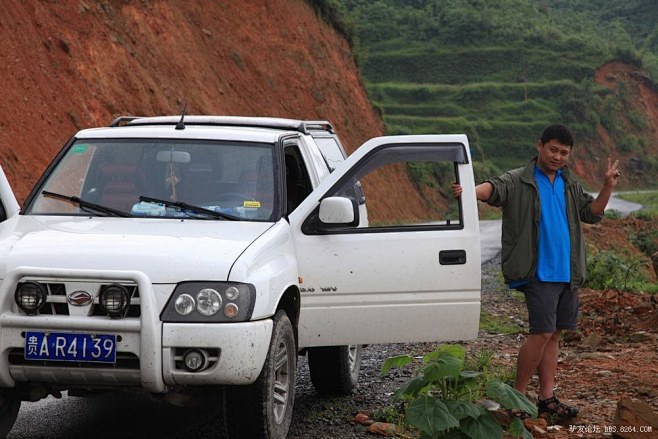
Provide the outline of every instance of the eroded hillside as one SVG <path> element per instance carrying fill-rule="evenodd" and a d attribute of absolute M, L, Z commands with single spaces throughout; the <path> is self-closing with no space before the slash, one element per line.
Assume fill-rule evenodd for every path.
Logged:
<path fill-rule="evenodd" d="M 329 120 L 336 127 L 349 153 L 367 139 L 383 134 L 382 122 L 368 100 L 348 43 L 303 0 L 276 0 L 241 2 L 216 0 L 185 2 L 162 0 L 152 2 L 115 0 L 102 1 L 82 0 L 38 1 L 6 0 L 0 14 L 0 74 L 3 79 L 0 126 L 0 164 L 6 172 L 20 202 L 24 201 L 35 181 L 64 143 L 77 129 L 106 124 L 119 115 L 141 115 L 178 114 L 186 100 L 189 114 L 216 114 L 284 117 Z M 387 212 L 372 212 L 373 217 L 385 216 Z M 403 184 L 409 184 L 405 176 L 398 176 Z M 396 194 L 379 194 L 390 198 Z"/>

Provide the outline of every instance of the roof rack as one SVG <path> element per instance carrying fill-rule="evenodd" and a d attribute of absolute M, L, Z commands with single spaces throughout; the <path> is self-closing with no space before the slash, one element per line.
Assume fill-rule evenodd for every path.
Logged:
<path fill-rule="evenodd" d="M 127 116 L 123 115 L 125 116 L 120 116 L 114 119 L 109 125 L 111 127 L 124 126 L 126 125 L 133 120 L 141 118 L 140 116 Z"/>
<path fill-rule="evenodd" d="M 227 126 L 244 127 L 251 127 L 292 130 L 307 134 L 313 131 L 326 131 L 331 133 L 335 133 L 334 129 L 330 122 L 323 120 L 311 120 L 307 121 L 292 119 L 268 117 L 226 116 L 217 116 L 185 115 L 185 125 Z M 174 126 L 180 122 L 180 116 L 162 116 L 150 117 L 128 116 L 119 116 L 110 123 L 109 127 L 147 125 L 170 125 Z"/>

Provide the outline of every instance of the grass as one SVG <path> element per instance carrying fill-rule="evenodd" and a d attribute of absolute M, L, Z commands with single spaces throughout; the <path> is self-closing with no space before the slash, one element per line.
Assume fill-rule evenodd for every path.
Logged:
<path fill-rule="evenodd" d="M 497 315 L 493 315 L 483 310 L 480 315 L 480 330 L 492 334 L 514 334 L 519 332 L 519 326 L 508 318 Z"/>

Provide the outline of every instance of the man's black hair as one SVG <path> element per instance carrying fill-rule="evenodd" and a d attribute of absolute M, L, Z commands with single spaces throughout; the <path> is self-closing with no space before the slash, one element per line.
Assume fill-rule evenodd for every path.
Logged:
<path fill-rule="evenodd" d="M 542 144 L 546 144 L 548 142 L 552 140 L 556 140 L 559 144 L 570 146 L 568 147 L 573 147 L 574 143 L 574 137 L 571 129 L 564 125 L 560 124 L 554 124 L 546 127 L 543 131 L 540 140 Z"/>

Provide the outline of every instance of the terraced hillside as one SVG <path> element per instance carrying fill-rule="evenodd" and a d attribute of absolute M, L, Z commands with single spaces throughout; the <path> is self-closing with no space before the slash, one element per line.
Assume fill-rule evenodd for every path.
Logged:
<path fill-rule="evenodd" d="M 600 163 L 608 156 L 620 157 L 629 177 L 620 183 L 622 187 L 651 186 L 656 182 L 648 176 L 658 171 L 658 150 L 653 140 L 658 129 L 655 113 L 657 87 L 650 74 L 655 58 L 650 31 L 645 21 L 632 18 L 650 14 L 656 7 L 630 9 L 629 4 L 642 4 L 641 0 L 626 2 L 623 8 L 615 0 L 558 2 L 499 0 L 495 2 L 423 0 L 412 2 L 385 0 L 374 5 L 356 0 L 345 0 L 345 7 L 358 39 L 361 67 L 370 98 L 380 110 L 389 133 L 467 132 L 477 164 L 476 172 L 480 178 L 523 163 L 533 153 L 536 138 L 545 125 L 555 122 L 566 123 L 575 129 L 577 140 L 574 164 L 592 189 L 597 187 L 601 170 Z M 594 11 L 607 8 L 612 16 Z"/>

